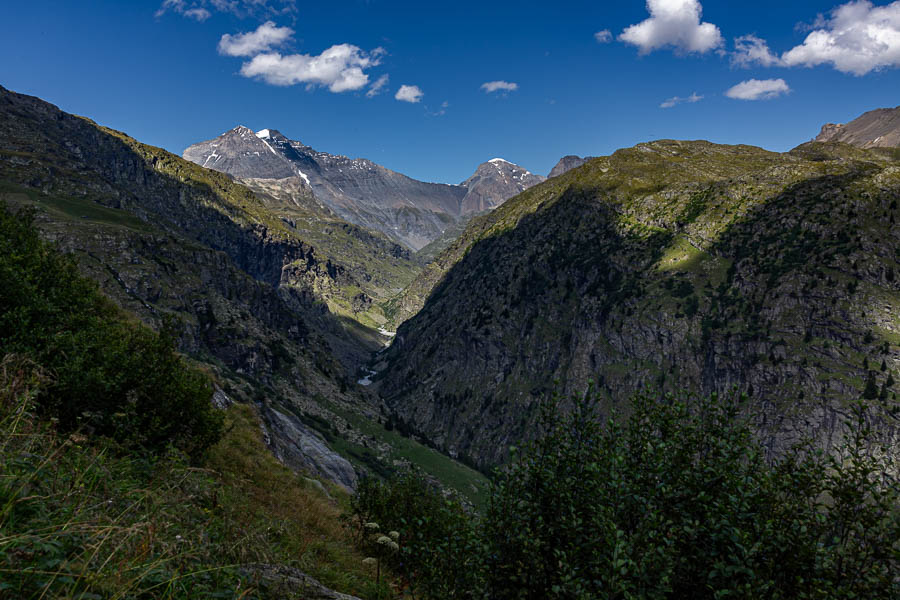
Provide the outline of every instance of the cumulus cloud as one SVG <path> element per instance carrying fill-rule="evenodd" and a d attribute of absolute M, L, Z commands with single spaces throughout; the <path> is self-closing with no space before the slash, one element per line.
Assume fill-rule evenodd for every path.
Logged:
<path fill-rule="evenodd" d="M 609 29 L 605 29 L 597 32 L 594 35 L 595 40 L 599 43 L 603 44 L 608 43 L 612 41 L 612 33 Z"/>
<path fill-rule="evenodd" d="M 830 18 L 817 20 L 814 26 L 818 27 L 810 33 L 802 44 L 783 54 L 782 59 L 786 66 L 815 66 L 823 64 L 831 64 L 839 71 L 860 76 L 875 70 L 900 66 L 900 1 L 895 1 L 887 5 L 875 7 L 869 0 L 857 0 L 837 7 L 830 14 Z"/>
<path fill-rule="evenodd" d="M 389 81 L 389 75 L 384 74 L 375 81 L 370 87 L 366 94 L 367 98 L 371 98 L 381 93 Z"/>
<path fill-rule="evenodd" d="M 715 24 L 701 22 L 702 8 L 699 0 L 647 0 L 646 4 L 650 17 L 640 23 L 627 27 L 619 37 L 620 41 L 637 46 L 641 55 L 665 47 L 671 47 L 682 53 L 703 53 L 720 47 L 724 42 L 719 28 Z"/>
<path fill-rule="evenodd" d="M 790 88 L 783 79 L 775 79 L 761 80 L 752 79 L 742 82 L 734 86 L 725 92 L 726 96 L 733 99 L 746 100 L 750 101 L 757 100 L 768 100 L 790 92 Z"/>
<path fill-rule="evenodd" d="M 416 103 L 420 102 L 424 94 L 418 86 L 412 85 L 402 85 L 395 95 L 395 99 L 401 101 L 412 103 Z"/>
<path fill-rule="evenodd" d="M 500 80 L 501 81 L 495 81 L 487 82 L 481 85 L 479 88 L 487 93 L 504 92 L 510 92 L 518 90 L 518 84 L 516 83 L 504 81 Z"/>
<path fill-rule="evenodd" d="M 269 52 L 257 55 L 243 65 L 240 72 L 245 77 L 256 78 L 272 85 L 287 86 L 304 83 L 311 87 L 324 86 L 336 93 L 361 89 L 368 84 L 369 78 L 366 69 L 379 65 L 384 50 L 380 48 L 368 53 L 351 44 L 341 44 L 332 46 L 317 56 L 305 54 L 282 55 L 276 52 Z"/>
<path fill-rule="evenodd" d="M 695 103 L 700 101 L 705 97 L 694 92 L 689 97 L 683 97 L 675 96 L 666 100 L 660 104 L 660 108 L 671 108 L 679 104 L 686 103 Z"/>
<path fill-rule="evenodd" d="M 780 57 L 772 53 L 766 41 L 752 34 L 739 37 L 735 39 L 735 50 L 732 54 L 731 59 L 731 65 L 738 67 L 748 68 L 756 64 L 765 67 L 780 66 L 784 65 Z"/>
<path fill-rule="evenodd" d="M 296 0 L 164 0 L 155 14 L 156 17 L 161 17 L 169 12 L 195 19 L 201 22 L 209 18 L 213 11 L 229 13 L 242 18 L 254 16 L 261 17 L 271 17 L 288 14 L 297 13 Z"/>
<path fill-rule="evenodd" d="M 227 34 L 222 36 L 218 45 L 218 50 L 220 54 L 228 56 L 253 56 L 270 50 L 274 47 L 281 46 L 290 40 L 294 32 L 290 27 L 277 27 L 274 22 L 268 21 L 251 32 L 233 35 Z"/>

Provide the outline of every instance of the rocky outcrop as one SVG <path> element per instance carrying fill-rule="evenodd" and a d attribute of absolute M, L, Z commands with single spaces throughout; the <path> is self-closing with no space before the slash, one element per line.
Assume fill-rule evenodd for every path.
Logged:
<path fill-rule="evenodd" d="M 807 434 L 827 448 L 841 433 L 848 404 L 875 390 L 873 423 L 887 435 L 896 435 L 896 388 L 900 362 L 900 230 L 892 224 L 900 215 L 900 163 L 879 152 L 816 143 L 787 154 L 698 142 L 660 141 L 623 150 L 535 187 L 478 220 L 423 272 L 415 298 L 427 298 L 422 309 L 399 328 L 374 384 L 394 414 L 442 449 L 490 466 L 504 460 L 508 446 L 536 435 L 537 404 L 555 392 L 580 395 L 593 380 L 604 398 L 604 409 L 625 408 L 632 393 L 646 388 L 697 393 L 728 393 L 734 386 L 749 395 L 759 429 L 772 452 Z"/>
<path fill-rule="evenodd" d="M 355 470 L 349 462 L 329 448 L 326 442 L 318 432 L 303 424 L 299 418 L 287 411 L 277 409 L 267 404 L 259 408 L 266 427 L 266 443 L 281 462 L 294 469 L 303 469 L 324 479 L 337 483 L 350 492 L 356 489 L 358 479 Z"/>
<path fill-rule="evenodd" d="M 241 570 L 248 575 L 255 585 L 262 587 L 273 597 L 294 598 L 299 598 L 303 600 L 361 600 L 357 597 L 337 592 L 328 588 L 313 578 L 296 568 L 283 565 L 261 564 L 244 565 Z"/>
<path fill-rule="evenodd" d="M 854 120 L 846 124 L 838 124 L 830 123 L 823 126 L 819 134 L 814 141 L 819 142 L 842 142 L 862 148 L 893 147 L 900 147 L 900 107 L 890 109 L 877 109 L 866 113 Z"/>
<path fill-rule="evenodd" d="M 559 176 L 573 169 L 581 166 L 595 157 L 580 157 L 573 155 L 567 155 L 559 160 L 559 161 L 549 173 L 548 178 L 551 178 Z"/>

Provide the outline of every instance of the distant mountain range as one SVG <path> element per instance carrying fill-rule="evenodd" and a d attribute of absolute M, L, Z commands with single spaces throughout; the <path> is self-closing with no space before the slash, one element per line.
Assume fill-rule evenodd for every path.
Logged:
<path fill-rule="evenodd" d="M 265 129 L 258 132 L 239 126 L 211 140 L 192 145 L 184 151 L 183 157 L 199 165 L 229 174 L 236 178 L 273 179 L 300 178 L 316 199 L 347 221 L 378 231 L 414 250 L 418 250 L 440 237 L 449 228 L 468 219 L 469 215 L 494 208 L 509 198 L 546 179 L 502 159 L 493 159 L 480 165 L 472 176 L 459 185 L 451 185 L 422 182 L 390 170 L 366 159 L 353 159 L 317 151 L 299 141 L 291 140 L 276 130 Z"/>
<path fill-rule="evenodd" d="M 885 108 L 871 111 L 846 124 L 838 124 L 830 123 L 823 126 L 819 135 L 814 140 L 818 142 L 842 142 L 854 145 L 861 148 L 894 147 L 900 146 L 900 107 L 891 109 Z"/>

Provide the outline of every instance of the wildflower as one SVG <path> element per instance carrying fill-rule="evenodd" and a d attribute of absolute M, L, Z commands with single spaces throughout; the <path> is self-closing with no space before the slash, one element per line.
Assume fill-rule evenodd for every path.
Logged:
<path fill-rule="evenodd" d="M 383 536 L 378 537 L 376 541 L 377 544 L 382 545 L 390 545 L 392 542 L 391 538 L 387 536 L 381 535 Z"/>
<path fill-rule="evenodd" d="M 379 525 L 377 523 L 373 522 L 369 522 L 364 524 L 364 528 L 371 530 L 377 530 L 379 529 Z"/>
<path fill-rule="evenodd" d="M 378 561 L 377 560 L 376 558 L 370 557 L 366 557 L 368 558 L 363 559 L 362 563 L 369 566 L 376 565 Z"/>
<path fill-rule="evenodd" d="M 399 538 L 399 532 L 395 531 L 390 531 L 388 535 L 389 535 L 390 538 L 396 542 Z"/>

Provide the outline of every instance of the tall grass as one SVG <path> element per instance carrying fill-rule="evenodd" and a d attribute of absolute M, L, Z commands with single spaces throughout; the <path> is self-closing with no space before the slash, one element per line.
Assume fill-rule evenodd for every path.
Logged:
<path fill-rule="evenodd" d="M 0 598 L 240 598 L 291 597 L 291 590 L 273 589 L 255 577 L 252 564 L 274 563 L 297 567 L 343 591 L 358 594 L 371 586 L 371 578 L 339 525 L 340 506 L 299 476 L 279 465 L 261 442 L 258 422 L 249 406 L 232 407 L 228 415 L 228 433 L 212 451 L 204 469 L 190 466 L 183 454 L 173 451 L 151 458 L 131 456 L 108 440 L 90 438 L 79 433 L 63 436 L 33 414 L 32 399 L 49 377 L 26 358 L 7 355 L 0 362 Z"/>

